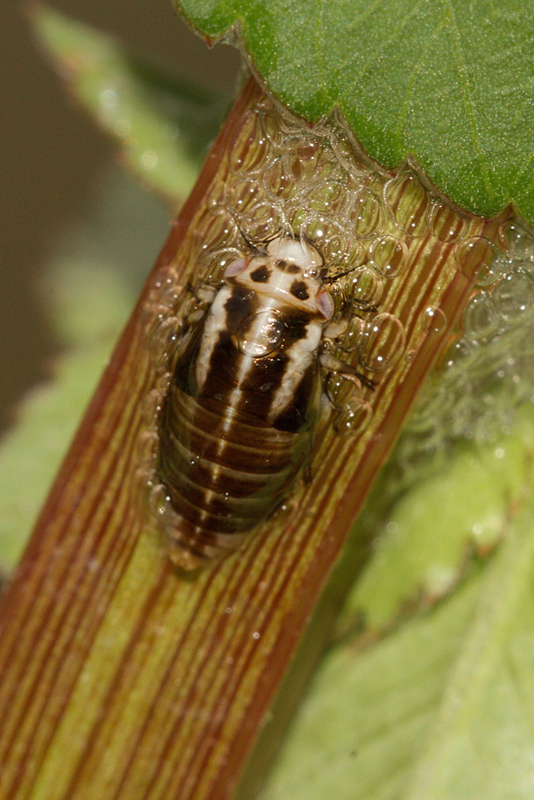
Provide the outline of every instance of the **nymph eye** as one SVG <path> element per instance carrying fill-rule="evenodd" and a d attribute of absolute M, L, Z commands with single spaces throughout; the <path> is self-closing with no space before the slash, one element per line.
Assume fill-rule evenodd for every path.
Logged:
<path fill-rule="evenodd" d="M 247 259 L 240 259 L 231 263 L 226 269 L 224 273 L 224 278 L 233 277 L 242 274 L 245 270 L 249 262 Z"/>
<path fill-rule="evenodd" d="M 316 301 L 317 307 L 326 320 L 330 320 L 334 313 L 334 301 L 328 289 L 323 287 L 318 293 L 316 297 Z"/>

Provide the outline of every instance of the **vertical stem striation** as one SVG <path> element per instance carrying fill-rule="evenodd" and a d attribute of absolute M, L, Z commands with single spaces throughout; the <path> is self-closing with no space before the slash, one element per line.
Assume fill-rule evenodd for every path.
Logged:
<path fill-rule="evenodd" d="M 365 397 L 373 412 L 368 426 L 355 438 L 341 438 L 325 426 L 314 453 L 312 482 L 299 488 L 289 510 L 261 526 L 242 551 L 193 576 L 183 576 L 172 568 L 147 506 L 142 452 L 155 429 L 145 401 L 161 383 L 161 371 L 148 340 L 161 311 L 153 295 L 165 274 L 184 287 L 193 275 L 214 220 L 214 211 L 247 153 L 253 169 L 256 143 L 248 142 L 250 114 L 264 99 L 256 83 L 249 82 L 212 149 L 195 188 L 178 219 L 97 390 L 40 517 L 21 564 L 4 597 L 1 612 L 0 667 L 0 797 L 4 800 L 171 800 L 223 800 L 230 796 L 297 644 L 369 488 L 392 447 L 423 380 L 445 346 L 473 289 L 473 276 L 458 270 L 455 239 L 438 236 L 425 227 L 427 196 L 411 178 L 399 184 L 359 163 L 357 168 L 384 204 L 384 231 L 393 231 L 405 249 L 405 268 L 388 279 L 379 310 L 386 327 L 367 330 L 368 340 L 386 348 L 402 329 L 402 355 Z M 469 218 L 463 235 L 492 234 L 491 223 Z M 427 309 L 439 309 L 441 324 L 429 329 Z M 187 291 L 177 291 L 176 316 L 187 299 Z M 305 151 L 302 163 L 308 168 L 311 156 Z"/>

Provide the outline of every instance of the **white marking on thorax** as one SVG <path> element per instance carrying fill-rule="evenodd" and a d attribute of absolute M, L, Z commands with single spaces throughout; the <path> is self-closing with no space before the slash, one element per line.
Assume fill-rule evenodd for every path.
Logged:
<path fill-rule="evenodd" d="M 296 393 L 299 384 L 313 359 L 321 340 L 322 334 L 322 325 L 317 322 L 311 321 L 307 323 L 306 336 L 296 341 L 286 350 L 287 362 L 284 378 L 272 401 L 269 413 L 269 420 L 274 421 L 287 407 Z"/>
<path fill-rule="evenodd" d="M 242 386 L 249 372 L 254 369 L 256 357 L 261 357 L 267 336 L 265 326 L 271 312 L 278 312 L 283 323 L 284 306 L 295 307 L 312 313 L 317 309 L 316 296 L 322 285 L 316 269 L 323 263 L 320 255 L 311 245 L 288 237 L 278 237 L 267 244 L 267 254 L 239 262 L 241 268 L 235 272 L 231 266 L 228 273 L 241 285 L 255 292 L 261 303 L 247 330 L 248 345 L 244 353 L 241 349 L 235 381 L 236 385 L 227 398 L 227 407 L 222 432 L 227 434 L 236 418 L 243 396 Z M 323 326 L 320 322 L 310 319 L 306 326 L 306 336 L 294 342 L 285 352 L 287 361 L 284 379 L 272 399 L 268 420 L 273 421 L 290 403 L 305 372 L 313 359 L 321 340 Z M 225 286 L 218 292 L 208 313 L 196 365 L 196 379 L 199 390 L 204 386 L 210 370 L 212 355 L 222 333 L 227 327 L 226 303 L 232 297 L 233 287 Z M 296 278 L 304 281 L 310 293 L 305 303 L 291 295 L 291 287 Z M 249 274 L 263 264 L 269 269 L 269 280 L 255 285 Z M 298 273 L 278 268 L 275 263 L 279 260 L 296 264 L 300 268 Z M 222 440 L 219 454 L 225 448 Z"/>

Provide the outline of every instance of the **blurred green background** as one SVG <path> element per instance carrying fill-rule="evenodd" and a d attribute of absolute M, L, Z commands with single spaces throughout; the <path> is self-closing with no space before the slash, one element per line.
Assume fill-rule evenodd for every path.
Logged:
<path fill-rule="evenodd" d="M 0 28 L 3 33 L 3 45 L 0 49 L 0 71 L 2 87 L 2 109 L 0 176 L 1 186 L 0 243 L 0 432 L 14 420 L 16 402 L 31 387 L 50 375 L 50 365 L 59 347 L 49 327 L 44 310 L 47 299 L 40 283 L 42 271 L 66 231 L 81 222 L 94 204 L 101 185 L 114 170 L 116 150 L 108 139 L 69 97 L 64 87 L 36 46 L 24 14 L 26 6 L 22 3 L 0 3 Z M 204 86 L 227 92 L 231 91 L 239 68 L 240 58 L 234 48 L 218 45 L 210 51 L 174 13 L 166 0 L 109 0 L 95 3 L 91 0 L 54 0 L 54 8 L 117 36 L 136 54 L 173 73 Z M 165 237 L 167 222 L 166 213 L 162 206 L 161 220 L 147 234 L 147 273 Z"/>

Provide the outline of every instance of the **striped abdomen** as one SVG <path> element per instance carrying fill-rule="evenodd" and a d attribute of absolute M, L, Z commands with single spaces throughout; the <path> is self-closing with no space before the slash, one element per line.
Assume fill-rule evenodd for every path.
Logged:
<path fill-rule="evenodd" d="M 318 414 L 320 391 L 318 351 L 325 316 L 286 296 L 277 284 L 259 288 L 246 286 L 247 274 L 229 277 L 177 360 L 160 419 L 158 473 L 174 513 L 172 529 L 167 531 L 171 544 L 171 556 L 178 565 L 191 569 L 226 551 L 238 548 L 247 532 L 273 513 L 286 497 L 310 453 L 313 430 Z M 258 259 L 249 259 L 242 271 L 259 275 Z"/>

